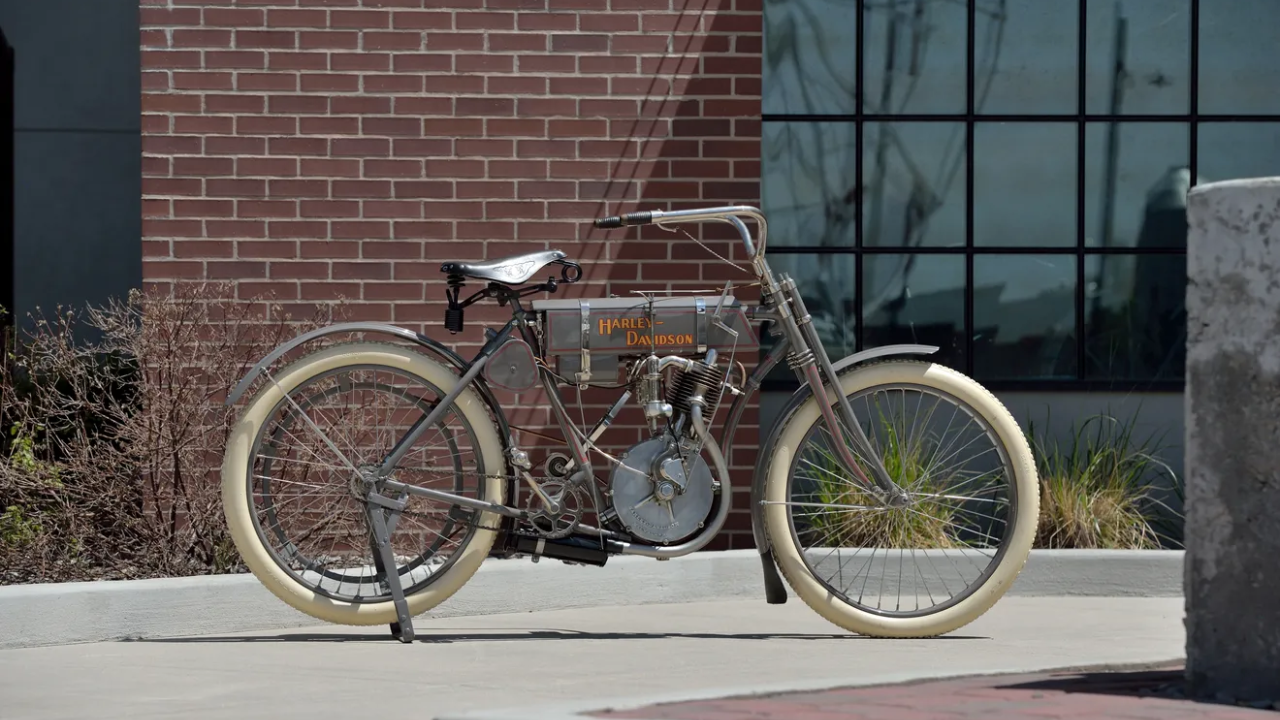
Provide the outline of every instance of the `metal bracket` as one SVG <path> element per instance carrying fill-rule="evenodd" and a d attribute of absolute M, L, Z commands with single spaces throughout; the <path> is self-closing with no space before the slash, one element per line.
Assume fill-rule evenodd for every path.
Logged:
<path fill-rule="evenodd" d="M 584 385 L 591 380 L 590 359 L 590 304 L 588 300 L 579 300 L 580 316 L 581 320 L 580 329 L 580 367 L 575 376 L 580 385 Z"/>
<path fill-rule="evenodd" d="M 706 303 L 704 298 L 696 296 L 695 300 L 696 316 L 697 352 L 702 353 L 706 351 L 709 343 L 709 338 L 707 326 Z"/>

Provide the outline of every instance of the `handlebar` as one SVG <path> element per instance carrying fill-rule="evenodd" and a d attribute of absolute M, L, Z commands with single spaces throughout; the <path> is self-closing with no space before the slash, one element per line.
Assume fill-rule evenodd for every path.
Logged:
<path fill-rule="evenodd" d="M 653 217 L 653 211 L 644 211 L 642 212 L 634 212 L 619 216 L 614 216 L 598 219 L 594 222 L 594 227 L 605 229 L 613 229 L 628 226 L 651 224 Z"/>
<path fill-rule="evenodd" d="M 677 222 L 720 221 L 734 225 L 742 239 L 748 254 L 753 260 L 763 256 L 767 234 L 767 223 L 763 214 L 758 208 L 747 206 L 724 206 L 719 207 L 672 211 L 641 211 L 597 219 L 592 223 L 596 228 L 611 229 L 656 223 Z M 746 226 L 739 216 L 744 216 L 754 220 L 758 228 L 758 244 L 753 242 Z"/>

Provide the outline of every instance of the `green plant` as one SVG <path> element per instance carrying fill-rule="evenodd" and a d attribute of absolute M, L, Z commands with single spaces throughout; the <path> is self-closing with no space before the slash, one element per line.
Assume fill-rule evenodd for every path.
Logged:
<path fill-rule="evenodd" d="M 964 547 L 968 544 L 956 535 L 966 524 L 955 520 L 960 508 L 928 496 L 941 495 L 958 483 L 954 475 L 934 471 L 946 444 L 926 443 L 925 435 L 903 437 L 892 419 L 881 413 L 878 419 L 883 431 L 873 435 L 871 422 L 864 430 L 869 438 L 875 437 L 886 469 L 894 480 L 920 497 L 910 508 L 883 508 L 877 499 L 842 469 L 833 449 L 810 444 L 801 458 L 807 470 L 804 478 L 812 483 L 811 497 L 803 501 L 866 508 L 845 512 L 816 512 L 807 516 L 813 544 L 830 546 L 932 549 Z"/>
<path fill-rule="evenodd" d="M 30 544 L 36 540 L 44 530 L 36 520 L 26 517 L 22 506 L 7 506 L 0 515 L 0 544 L 16 549 Z"/>
<path fill-rule="evenodd" d="M 1043 548 L 1154 549 L 1177 543 L 1171 534 L 1169 514 L 1178 515 L 1159 497 L 1161 477 L 1168 478 L 1171 492 L 1181 493 L 1181 485 L 1172 469 L 1158 457 L 1162 445 L 1152 437 L 1141 443 L 1135 441 L 1136 414 L 1125 422 L 1106 414 L 1095 415 L 1074 426 L 1066 446 L 1037 436 L 1034 421 L 1028 424 L 1027 434 L 1036 459 L 1041 488 L 1040 515 L 1035 547 Z"/>

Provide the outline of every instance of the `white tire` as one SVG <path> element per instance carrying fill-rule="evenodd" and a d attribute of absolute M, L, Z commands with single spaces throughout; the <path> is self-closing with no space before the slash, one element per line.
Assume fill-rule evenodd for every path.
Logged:
<path fill-rule="evenodd" d="M 978 588 L 956 603 L 931 613 L 912 617 L 892 616 L 863 610 L 840 597 L 816 578 L 803 558 L 794 533 L 788 506 L 793 460 L 810 429 L 821 419 L 817 400 L 813 395 L 788 416 L 779 420 L 787 424 L 781 430 L 766 472 L 764 520 L 768 539 L 781 572 L 798 596 L 822 617 L 845 630 L 875 637 L 925 637 L 942 635 L 969 624 L 991 608 L 1003 596 L 1023 568 L 1034 541 L 1039 511 L 1039 484 L 1032 452 L 1020 427 L 1006 408 L 979 383 L 947 367 L 916 360 L 889 360 L 855 367 L 839 375 L 845 397 L 885 384 L 911 383 L 942 391 L 964 402 L 994 430 L 1013 470 L 1017 501 L 1012 518 L 1013 528 L 1000 561 Z"/>
<path fill-rule="evenodd" d="M 455 387 L 460 377 L 450 369 L 421 354 L 395 345 L 364 342 L 332 346 L 301 358 L 273 375 L 279 386 L 268 381 L 248 405 L 229 435 L 221 472 L 221 491 L 225 516 L 236 547 L 249 569 L 270 592 L 295 609 L 325 622 L 344 625 L 373 625 L 394 623 L 397 618 L 393 602 L 346 602 L 323 595 L 299 582 L 278 564 L 260 537 L 253 515 L 248 476 L 255 440 L 272 410 L 294 389 L 317 374 L 352 365 L 377 365 L 396 369 L 421 377 L 445 394 Z M 452 562 L 421 590 L 407 597 L 409 612 L 417 616 L 449 598 L 473 576 L 492 548 L 502 516 L 488 511 L 476 514 L 477 526 L 465 546 L 456 551 Z M 505 483 L 494 475 L 505 475 L 505 466 L 500 439 L 483 401 L 470 387 L 458 397 L 455 406 L 469 424 L 485 468 L 485 500 L 504 503 Z"/>

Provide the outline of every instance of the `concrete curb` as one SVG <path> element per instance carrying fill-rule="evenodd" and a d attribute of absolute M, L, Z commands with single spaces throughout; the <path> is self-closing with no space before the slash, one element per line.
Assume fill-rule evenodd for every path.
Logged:
<path fill-rule="evenodd" d="M 588 700 L 538 707 L 522 707 L 472 711 L 437 716 L 432 720 L 587 720 L 585 713 L 624 712 L 655 705 L 739 697 L 763 696 L 794 692 L 909 684 L 974 677 L 993 677 L 1041 673 L 1141 671 L 1186 660 L 1180 657 L 1133 663 L 1107 663 L 1063 666 L 1050 663 L 1013 663 L 976 672 L 920 671 L 878 673 L 874 671 L 857 679 L 834 678 L 760 686 L 708 688 L 683 693 Z"/>
<path fill-rule="evenodd" d="M 0 586 L 0 648 L 29 647 L 124 639 L 199 635 L 318 626 L 321 622 L 292 609 L 269 593 L 251 574 L 141 580 Z M 699 553 L 665 562 L 634 556 L 612 558 L 605 567 L 570 566 L 547 559 L 535 565 L 526 559 L 487 561 L 473 579 L 450 599 L 425 615 L 422 619 L 590 607 L 689 602 L 721 598 L 755 597 L 764 602 L 760 561 L 754 550 Z M 1010 595 L 1176 597 L 1182 595 L 1184 551 L 1035 550 L 1010 591 Z M 788 602 L 802 602 L 792 594 Z"/>

